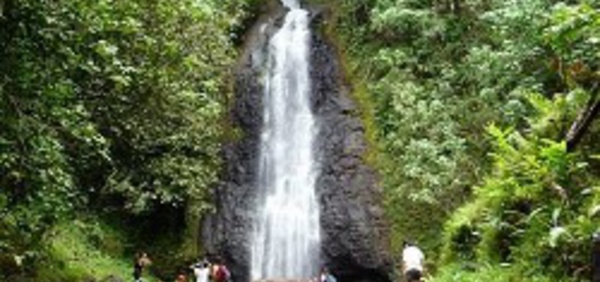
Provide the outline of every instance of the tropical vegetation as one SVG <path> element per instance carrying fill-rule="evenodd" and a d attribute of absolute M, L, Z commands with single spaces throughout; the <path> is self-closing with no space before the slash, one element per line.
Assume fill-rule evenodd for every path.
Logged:
<path fill-rule="evenodd" d="M 371 147 L 365 159 L 379 170 L 385 192 L 385 210 L 391 226 L 393 252 L 399 255 L 403 239 L 416 241 L 426 250 L 430 281 L 584 281 L 591 275 L 590 242 L 600 225 L 600 2 L 596 0 L 311 0 L 309 4 L 325 6 L 328 18 L 322 31 L 335 43 L 354 99 L 359 105 Z M 172 278 L 178 267 L 200 253 L 197 240 L 199 216 L 212 209 L 211 187 L 218 181 L 221 146 L 236 134 L 226 117 L 232 98 L 232 67 L 239 56 L 244 35 L 267 0 L 182 0 L 178 1 L 108 0 L 0 0 L 0 281 L 75 281 L 89 278 L 128 277 L 132 254 L 142 248 L 157 255 L 152 275 Z"/>

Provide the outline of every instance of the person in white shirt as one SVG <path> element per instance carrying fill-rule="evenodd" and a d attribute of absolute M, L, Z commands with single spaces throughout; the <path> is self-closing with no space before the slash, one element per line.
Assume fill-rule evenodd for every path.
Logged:
<path fill-rule="evenodd" d="M 402 258 L 402 271 L 405 278 L 407 282 L 420 281 L 423 275 L 423 271 L 424 255 L 422 251 L 415 245 L 405 241 L 404 246 Z"/>
<path fill-rule="evenodd" d="M 210 266 L 208 262 L 204 261 L 204 262 L 194 264 L 191 268 L 193 269 L 194 274 L 196 278 L 196 282 L 209 282 L 210 268 Z"/>

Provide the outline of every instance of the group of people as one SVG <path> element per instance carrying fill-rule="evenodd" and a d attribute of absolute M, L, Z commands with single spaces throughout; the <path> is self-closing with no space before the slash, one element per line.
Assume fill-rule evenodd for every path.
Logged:
<path fill-rule="evenodd" d="M 189 267 L 191 269 L 195 277 L 195 282 L 230 282 L 231 275 L 227 267 L 217 258 L 212 263 L 205 259 L 200 260 Z M 144 269 L 152 263 L 146 252 L 139 252 L 135 257 L 133 267 L 133 274 L 134 282 L 142 282 L 142 273 Z M 188 278 L 184 273 L 180 273 L 174 282 L 188 282 Z"/>
<path fill-rule="evenodd" d="M 210 282 L 208 281 L 217 282 L 229 282 L 231 279 L 231 275 L 229 270 L 223 262 L 219 258 L 212 263 L 207 260 L 208 259 L 203 259 L 192 265 L 190 267 L 193 271 L 194 275 L 196 279 L 195 282 Z"/>
<path fill-rule="evenodd" d="M 212 263 L 206 259 L 202 259 L 191 265 L 190 267 L 195 277 L 195 282 L 231 282 L 231 274 L 229 270 L 221 260 L 217 258 Z M 415 245 L 405 241 L 402 256 L 402 272 L 407 282 L 417 282 L 422 281 L 424 268 L 424 253 Z M 142 273 L 144 268 L 152 263 L 147 254 L 142 251 L 136 255 L 133 266 L 134 270 L 133 272 L 134 282 L 142 282 Z M 337 279 L 331 274 L 327 268 L 323 267 L 318 277 L 311 280 L 315 282 L 337 282 Z M 181 274 L 177 277 L 176 282 L 188 282 L 187 278 L 185 274 Z"/>

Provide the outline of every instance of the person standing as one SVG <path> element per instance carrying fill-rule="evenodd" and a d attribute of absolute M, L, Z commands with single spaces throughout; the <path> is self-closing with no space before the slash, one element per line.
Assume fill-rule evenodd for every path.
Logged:
<path fill-rule="evenodd" d="M 329 271 L 326 267 L 323 267 L 321 271 L 319 282 L 337 282 L 337 280 Z"/>
<path fill-rule="evenodd" d="M 219 272 L 220 260 L 221 259 L 217 258 L 210 261 L 212 262 L 209 268 L 210 276 L 209 274 L 210 280 L 212 282 L 220 282 L 218 278 Z"/>
<path fill-rule="evenodd" d="M 195 264 L 191 267 L 196 278 L 196 282 L 209 282 L 210 270 L 210 266 L 208 262 L 204 261 Z"/>
<path fill-rule="evenodd" d="M 231 278 L 231 274 L 230 274 L 229 270 L 220 258 L 216 264 L 217 266 L 215 270 L 214 279 L 215 282 L 229 282 Z"/>
<path fill-rule="evenodd" d="M 142 275 L 143 269 L 147 266 L 151 264 L 151 262 L 148 256 L 145 252 L 141 252 L 136 255 L 134 262 L 134 270 L 133 274 L 135 282 L 142 282 Z"/>
<path fill-rule="evenodd" d="M 423 274 L 424 253 L 415 245 L 411 243 L 405 241 L 403 244 L 404 246 L 402 258 L 402 272 L 407 282 L 421 281 Z"/>

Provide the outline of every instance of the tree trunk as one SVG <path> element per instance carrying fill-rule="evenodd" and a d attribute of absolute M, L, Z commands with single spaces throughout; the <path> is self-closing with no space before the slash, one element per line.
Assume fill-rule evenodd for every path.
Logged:
<path fill-rule="evenodd" d="M 592 123 L 597 116 L 600 112 L 600 100 L 597 99 L 597 93 L 592 95 L 586 107 L 579 115 L 567 133 L 566 137 L 567 149 L 568 151 L 572 151 L 577 145 L 581 140 Z"/>
<path fill-rule="evenodd" d="M 591 257 L 592 263 L 592 277 L 591 281 L 594 282 L 600 282 L 600 233 L 595 233 L 592 239 Z"/>
<path fill-rule="evenodd" d="M 461 9 L 461 4 L 460 0 L 453 0 L 453 11 L 456 15 L 460 15 L 462 8 Z"/>

